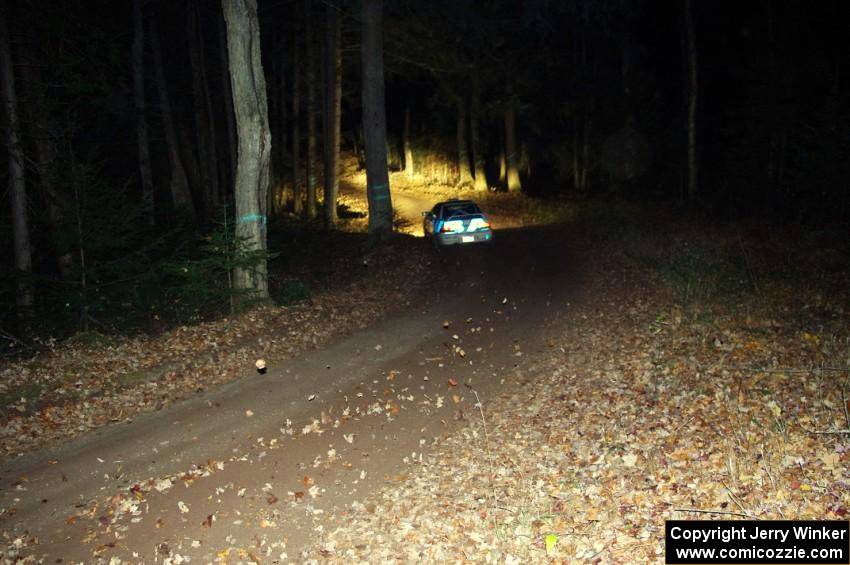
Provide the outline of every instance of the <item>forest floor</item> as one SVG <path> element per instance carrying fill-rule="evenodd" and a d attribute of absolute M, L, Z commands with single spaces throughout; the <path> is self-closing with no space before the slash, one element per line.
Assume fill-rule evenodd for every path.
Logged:
<path fill-rule="evenodd" d="M 5 561 L 141 563 L 436 562 L 537 562 L 656 563 L 662 559 L 665 518 L 845 518 L 850 507 L 850 328 L 847 312 L 847 250 L 753 230 L 691 228 L 668 218 L 646 227 L 525 202 L 519 215 L 512 200 L 488 194 L 480 199 L 502 229 L 493 247 L 434 255 L 422 239 L 402 237 L 389 247 L 333 264 L 347 275 L 297 306 L 263 308 L 228 320 L 175 329 L 157 337 L 79 339 L 55 345 L 52 351 L 1 368 L 5 391 L 22 396 L 3 417 L 0 516 Z M 403 220 L 415 234 L 417 208 L 442 196 L 438 189 L 425 197 L 403 186 L 393 196 L 411 215 Z M 573 225 L 521 229 L 520 225 L 572 218 Z M 351 209 L 363 206 L 354 183 L 342 194 Z M 267 375 L 253 374 L 257 357 L 269 361 Z"/>

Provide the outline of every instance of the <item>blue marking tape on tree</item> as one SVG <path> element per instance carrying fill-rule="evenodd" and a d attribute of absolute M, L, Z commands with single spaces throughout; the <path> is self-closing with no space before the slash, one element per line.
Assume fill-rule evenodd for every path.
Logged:
<path fill-rule="evenodd" d="M 238 219 L 238 223 L 245 223 L 256 222 L 258 221 L 262 223 L 263 227 L 265 227 L 267 219 L 266 215 L 258 214 L 250 214 L 242 216 Z"/>
<path fill-rule="evenodd" d="M 386 183 L 377 184 L 372 187 L 374 192 L 376 192 L 375 199 L 387 199 L 390 197 L 389 190 L 389 185 Z"/>

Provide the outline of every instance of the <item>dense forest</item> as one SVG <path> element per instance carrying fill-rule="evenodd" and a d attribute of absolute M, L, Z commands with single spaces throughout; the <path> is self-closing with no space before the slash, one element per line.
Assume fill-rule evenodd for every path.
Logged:
<path fill-rule="evenodd" d="M 119 322 L 109 312 L 124 308 L 126 325 L 136 327 L 168 310 L 183 321 L 213 303 L 263 299 L 269 294 L 265 263 L 288 250 L 269 242 L 276 227 L 305 223 L 333 231 L 343 210 L 335 205 L 345 155 L 368 173 L 369 232 L 379 240 L 393 229 L 390 172 L 414 173 L 423 181 L 479 191 L 510 191 L 538 199 L 619 199 L 676 204 L 716 221 L 745 217 L 781 225 L 846 226 L 850 203 L 850 76 L 846 2 L 730 2 L 593 0 L 512 2 L 336 0 L 34 1 L 3 0 L 0 10 L 0 77 L 3 99 L 3 185 L 0 313 L 5 341 L 41 330 L 57 333 L 111 327 Z"/>

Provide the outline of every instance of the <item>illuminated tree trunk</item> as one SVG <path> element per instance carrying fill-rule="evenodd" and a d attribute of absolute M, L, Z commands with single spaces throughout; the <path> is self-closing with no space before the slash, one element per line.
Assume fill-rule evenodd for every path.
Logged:
<path fill-rule="evenodd" d="M 362 0 L 362 43 L 361 47 L 362 63 L 362 90 L 363 124 L 365 143 L 367 183 L 367 196 L 369 211 L 369 235 L 381 238 L 390 234 L 393 229 L 393 212 L 387 165 L 386 132 L 386 122 L 384 94 L 382 30 L 382 0 Z"/>
<path fill-rule="evenodd" d="M 521 184 L 518 165 L 519 159 L 516 136 L 516 110 L 510 105 L 505 112 L 505 142 L 507 173 L 507 186 L 509 192 L 521 191 Z"/>
<path fill-rule="evenodd" d="M 499 182 L 500 186 L 506 184 L 507 174 L 506 154 L 504 144 L 503 142 L 500 149 L 499 160 Z"/>
<path fill-rule="evenodd" d="M 306 199 L 306 216 L 311 219 L 315 218 L 317 214 L 317 179 L 316 175 L 317 157 L 317 126 L 316 81 L 312 14 L 313 10 L 312 0 L 305 0 L 304 17 L 305 59 L 306 68 L 307 122 L 307 148 L 306 171 L 307 190 Z"/>
<path fill-rule="evenodd" d="M 178 214 L 183 214 L 191 220 L 195 221 L 195 214 L 185 168 L 181 159 L 174 119 L 171 109 L 157 32 L 155 17 L 150 17 L 151 42 L 156 78 L 159 94 L 162 115 L 171 172 L 170 188 L 173 207 Z"/>
<path fill-rule="evenodd" d="M 474 168 L 474 188 L 478 191 L 486 191 L 488 188 L 485 171 L 485 163 L 480 136 L 479 118 L 480 108 L 480 92 L 479 81 L 476 74 L 473 78 L 473 95 L 471 113 L 471 146 Z"/>
<path fill-rule="evenodd" d="M 155 207 L 151 166 L 146 105 L 144 67 L 144 25 L 142 9 L 142 0 L 134 0 L 133 12 L 134 36 L 132 50 L 133 70 L 134 102 L 136 117 L 137 140 L 143 211 L 147 224 L 151 226 L 155 225 Z"/>
<path fill-rule="evenodd" d="M 235 188 L 236 236 L 244 239 L 249 250 L 266 250 L 266 226 L 267 200 L 270 176 L 271 134 L 269 130 L 266 85 L 261 62 L 259 26 L 256 0 L 222 0 L 227 32 L 230 73 L 238 138 L 238 161 Z M 252 269 L 234 269 L 234 283 L 237 288 L 253 290 L 259 297 L 268 298 L 267 265 L 264 259 Z"/>
<path fill-rule="evenodd" d="M 299 27 L 300 17 L 300 11 L 304 5 L 300 2 L 296 2 L 295 7 L 293 42 L 293 67 L 292 90 L 292 182 L 293 202 L 293 214 L 301 215 L 303 208 L 302 181 L 300 163 L 300 151 L 301 143 L 300 120 L 301 101 L 300 94 L 301 89 L 300 48 L 300 31 Z"/>
<path fill-rule="evenodd" d="M 411 139 L 411 114 L 409 105 L 405 105 L 405 110 L 403 136 L 404 164 L 404 171 L 407 176 L 412 177 L 415 173 L 414 160 Z"/>
<path fill-rule="evenodd" d="M 340 41 L 340 24 L 336 6 L 330 3 L 325 6 L 326 14 L 324 64 L 324 131 L 324 220 L 326 229 L 333 229 L 337 221 L 337 198 L 339 186 L 340 168 L 341 119 L 342 67 Z"/>
<path fill-rule="evenodd" d="M 459 178 L 458 185 L 465 187 L 472 186 L 473 182 L 469 159 L 469 152 L 467 144 L 466 132 L 467 112 L 466 101 L 462 95 L 456 97 L 457 103 L 457 139 L 458 161 Z"/>
<path fill-rule="evenodd" d="M 697 177 L 696 119 L 698 88 L 697 77 L 697 52 L 691 0 L 685 0 L 685 13 L 687 56 L 687 86 L 688 98 L 687 121 L 687 194 L 689 202 L 695 201 L 698 193 Z"/>
<path fill-rule="evenodd" d="M 3 105 L 6 117 L 6 138 L 8 158 L 9 194 L 10 198 L 14 260 L 16 272 L 16 292 L 15 296 L 17 316 L 23 320 L 30 317 L 34 299 L 31 281 L 32 268 L 31 247 L 27 207 L 27 189 L 25 181 L 25 163 L 23 150 L 20 140 L 17 99 L 7 18 L 8 10 L 7 5 L 4 1 L 0 6 L 0 82 L 2 86 Z"/>

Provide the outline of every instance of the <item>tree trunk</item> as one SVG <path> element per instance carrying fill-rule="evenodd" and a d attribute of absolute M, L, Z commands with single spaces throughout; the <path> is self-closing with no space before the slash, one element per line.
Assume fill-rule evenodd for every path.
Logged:
<path fill-rule="evenodd" d="M 195 123 L 195 131 L 199 154 L 201 176 L 203 188 L 202 192 L 204 211 L 207 218 L 213 217 L 219 204 L 218 165 L 214 120 L 208 82 L 206 76 L 206 69 L 203 37 L 197 0 L 191 0 L 187 5 L 187 20 L 189 52 L 192 75 L 192 83 Z"/>
<path fill-rule="evenodd" d="M 687 194 L 689 202 L 695 202 L 698 193 L 696 129 L 697 97 L 698 93 L 697 72 L 697 52 L 691 0 L 685 0 L 685 18 L 687 53 L 687 85 L 688 99 L 687 122 L 687 166 L 688 174 Z"/>
<path fill-rule="evenodd" d="M 470 168 L 469 153 L 467 142 L 466 128 L 467 116 L 467 109 L 466 100 L 462 94 L 457 97 L 457 144 L 458 156 L 459 186 L 466 187 L 472 186 L 473 182 L 472 172 Z"/>
<path fill-rule="evenodd" d="M 633 67 L 632 40 L 631 35 L 628 31 L 622 34 L 621 57 L 621 83 L 623 95 L 627 101 L 631 98 L 633 90 L 632 83 Z M 631 114 L 632 109 L 630 105 L 628 110 Z"/>
<path fill-rule="evenodd" d="M 504 140 L 502 140 L 499 156 L 499 185 L 503 187 L 506 183 L 507 177 L 507 170 L 506 153 L 504 144 Z"/>
<path fill-rule="evenodd" d="M 333 229 L 337 221 L 337 197 L 339 188 L 340 166 L 341 119 L 342 65 L 340 43 L 340 24 L 336 6 L 329 3 L 325 6 L 326 13 L 324 67 L 325 86 L 324 103 L 324 217 L 326 230 Z"/>
<path fill-rule="evenodd" d="M 236 130 L 232 91 L 229 72 L 229 56 L 227 50 L 226 25 L 223 15 L 219 20 L 219 42 L 223 98 L 227 129 L 228 167 L 222 166 L 226 174 L 221 175 L 223 188 L 221 192 L 222 202 L 226 199 L 228 194 L 232 189 L 235 178 L 238 158 L 237 153 L 237 147 Z"/>
<path fill-rule="evenodd" d="M 573 119 L 573 127 L 572 166 L 574 189 L 579 192 L 581 191 L 580 180 L 579 152 L 579 125 L 578 114 L 574 112 Z"/>
<path fill-rule="evenodd" d="M 271 134 L 269 129 L 266 85 L 261 63 L 259 23 L 256 0 L 223 0 L 222 4 L 226 23 L 233 99 L 238 136 L 238 161 L 235 188 L 236 236 L 244 239 L 250 250 L 266 250 L 266 225 L 267 199 L 270 177 Z M 236 288 L 253 290 L 259 298 L 268 298 L 267 263 L 263 258 L 253 269 L 234 269 L 234 284 Z"/>
<path fill-rule="evenodd" d="M 207 122 L 206 105 L 202 75 L 202 47 L 198 32 L 199 25 L 198 21 L 196 0 L 188 0 L 186 6 L 187 40 L 192 79 L 192 92 L 194 123 L 194 138 L 198 154 L 200 183 L 196 187 L 196 195 L 200 196 L 203 213 L 205 218 L 213 217 L 215 210 L 215 192 L 214 181 L 217 177 L 217 172 L 209 166 L 214 164 L 209 136 L 210 127 Z"/>
<path fill-rule="evenodd" d="M 285 115 L 285 76 L 281 44 L 281 34 L 278 29 L 275 29 L 272 53 L 270 57 L 272 61 L 272 69 L 269 79 L 269 117 L 272 136 L 273 150 L 271 160 L 271 184 L 269 194 L 269 213 L 273 216 L 278 216 L 285 206 L 286 198 L 286 169 L 284 164 L 286 156 L 286 130 L 287 126 L 285 119 L 281 119 L 281 115 Z"/>
<path fill-rule="evenodd" d="M 411 141 L 411 114 L 409 105 L 405 105 L 404 125 L 403 134 L 404 168 L 404 172 L 408 177 L 412 177 L 415 173 L 413 151 Z"/>
<path fill-rule="evenodd" d="M 32 124 L 31 142 L 36 154 L 36 168 L 40 182 L 41 196 L 55 249 L 57 267 L 62 280 L 70 280 L 73 276 L 73 255 L 62 241 L 61 233 L 63 228 L 64 216 L 60 194 L 55 181 L 57 177 L 57 140 L 61 136 L 45 96 L 45 88 L 40 71 L 40 65 L 31 58 L 38 50 L 31 35 L 21 34 L 21 49 L 16 51 L 24 95 L 20 98 L 26 118 L 22 121 Z"/>
<path fill-rule="evenodd" d="M 584 115 L 584 123 L 582 131 L 582 151 L 579 182 L 580 184 L 580 190 L 584 193 L 588 192 L 589 186 L 590 152 L 590 134 L 592 123 L 591 119 L 588 115 Z"/>
<path fill-rule="evenodd" d="M 301 18 L 300 12 L 303 8 L 302 2 L 296 1 L 295 8 L 293 43 L 293 66 L 292 89 L 292 175 L 293 210 L 294 215 L 301 215 L 303 208 L 303 195 L 300 162 L 301 135 L 300 126 L 301 101 L 300 97 L 301 85 L 301 72 L 300 65 L 301 53 L 300 42 L 301 32 L 299 25 Z"/>
<path fill-rule="evenodd" d="M 190 191 L 196 203 L 203 195 L 197 194 L 203 185 L 201 177 L 201 168 L 194 150 L 196 144 L 189 130 L 190 125 L 181 122 L 176 124 L 178 133 L 179 151 L 189 185 Z"/>
<path fill-rule="evenodd" d="M 31 278 L 32 272 L 32 256 L 27 209 L 27 190 L 25 180 L 25 162 L 23 148 L 20 142 L 20 131 L 17 102 L 7 15 L 7 5 L 4 1 L 0 6 L 0 80 L 4 107 L 6 118 L 9 182 L 14 258 L 16 273 L 16 309 L 19 319 L 24 321 L 31 317 L 34 298 Z"/>
<path fill-rule="evenodd" d="M 367 195 L 369 211 L 369 233 L 374 237 L 383 238 L 393 231 L 393 211 L 387 166 L 386 131 L 386 122 L 384 94 L 382 30 L 382 0 L 362 0 L 362 37 L 361 41 L 363 126 L 365 141 L 367 184 Z"/>
<path fill-rule="evenodd" d="M 479 122 L 480 104 L 480 88 L 477 70 L 473 77 L 473 93 L 471 113 L 471 146 L 474 168 L 474 188 L 478 191 L 486 191 L 488 187 L 485 170 L 485 163 L 482 144 L 481 143 Z"/>
<path fill-rule="evenodd" d="M 768 32 L 767 47 L 768 51 L 767 110 L 768 114 L 767 125 L 769 138 L 768 143 L 768 154 L 766 168 L 767 185 L 766 189 L 768 193 L 764 195 L 763 207 L 780 206 L 783 197 L 782 176 L 786 136 L 780 127 L 780 122 L 778 113 L 777 92 L 781 87 L 776 61 L 776 34 L 775 30 L 776 20 L 775 9 L 782 9 L 769 2 L 765 2 L 767 13 Z"/>
<path fill-rule="evenodd" d="M 310 220 L 317 216 L 317 179 L 316 175 L 317 157 L 317 126 L 316 79 L 314 49 L 314 40 L 312 16 L 313 8 L 313 0 L 305 0 L 304 17 L 306 80 L 305 86 L 307 98 L 307 143 L 306 176 L 307 187 L 306 202 L 306 215 Z"/>
<path fill-rule="evenodd" d="M 155 225 L 155 206 L 146 107 L 144 64 L 144 23 L 142 9 L 142 0 L 134 0 L 133 13 L 134 34 L 132 50 L 133 70 L 134 103 L 136 115 L 137 139 L 143 213 L 147 224 L 151 226 Z"/>
<path fill-rule="evenodd" d="M 158 88 L 162 115 L 171 172 L 170 188 L 174 210 L 179 214 L 183 214 L 191 221 L 195 221 L 196 217 L 185 169 L 180 155 L 179 144 L 174 120 L 171 109 L 157 31 L 155 16 L 150 18 L 151 43 L 157 84 Z"/>
<path fill-rule="evenodd" d="M 276 77 L 278 82 L 276 112 L 271 119 L 275 119 L 277 126 L 276 130 L 277 140 L 273 139 L 274 147 L 275 178 L 274 213 L 276 214 L 284 210 L 288 199 L 287 194 L 287 177 L 288 173 L 286 165 L 288 154 L 288 132 L 287 87 L 285 58 L 283 54 L 285 42 L 285 35 L 281 32 L 277 37 L 277 49 L 274 58 L 278 72 Z"/>
<path fill-rule="evenodd" d="M 521 190 L 521 184 L 518 165 L 519 157 L 517 146 L 516 133 L 516 112 L 514 106 L 509 106 L 505 112 L 505 142 L 507 173 L 507 187 L 509 192 L 516 192 Z"/>

